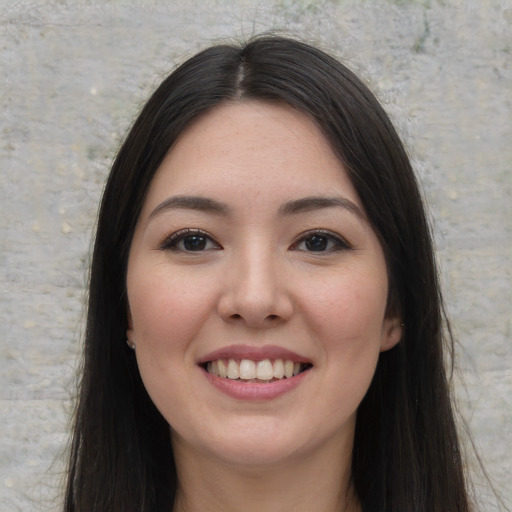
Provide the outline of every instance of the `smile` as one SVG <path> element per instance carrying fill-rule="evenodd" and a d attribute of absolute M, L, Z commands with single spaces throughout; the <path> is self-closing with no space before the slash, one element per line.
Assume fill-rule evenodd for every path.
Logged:
<path fill-rule="evenodd" d="M 311 364 L 298 362 L 288 359 L 283 359 L 279 358 L 272 361 L 268 357 L 262 360 L 242 359 L 229 358 L 229 359 L 220 358 L 206 363 L 205 368 L 208 373 L 215 376 L 232 380 L 259 383 L 265 382 L 268 383 L 291 378 L 298 375 L 311 367 Z"/>

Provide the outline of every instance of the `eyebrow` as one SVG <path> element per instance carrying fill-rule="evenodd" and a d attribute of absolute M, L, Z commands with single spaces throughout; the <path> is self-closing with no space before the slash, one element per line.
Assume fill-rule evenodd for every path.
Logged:
<path fill-rule="evenodd" d="M 149 216 L 150 219 L 165 211 L 175 209 L 185 209 L 198 210 L 221 215 L 227 215 L 230 210 L 230 208 L 224 203 L 219 202 L 212 199 L 199 196 L 175 196 L 168 198 L 161 203 L 153 210 Z"/>
<path fill-rule="evenodd" d="M 327 208 L 336 207 L 340 207 L 356 215 L 366 221 L 367 219 L 362 210 L 354 203 L 348 199 L 343 197 L 334 197 L 312 196 L 289 201 L 282 205 L 279 210 L 279 214 L 286 216 L 291 215 Z"/>
<path fill-rule="evenodd" d="M 283 204 L 279 209 L 279 214 L 283 216 L 288 216 L 321 209 L 335 207 L 342 208 L 356 215 L 363 220 L 367 220 L 361 209 L 354 203 L 348 199 L 343 197 L 334 197 L 312 196 L 289 201 Z M 228 214 L 231 210 L 227 204 L 208 198 L 200 196 L 174 196 L 166 199 L 158 205 L 149 215 L 150 219 L 167 210 L 180 209 L 184 209 L 197 210 L 224 216 Z"/>

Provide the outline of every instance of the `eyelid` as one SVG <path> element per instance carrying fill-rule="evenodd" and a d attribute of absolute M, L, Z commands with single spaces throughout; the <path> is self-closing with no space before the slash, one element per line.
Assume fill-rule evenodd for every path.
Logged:
<path fill-rule="evenodd" d="M 212 235 L 205 231 L 199 228 L 183 228 L 168 235 L 164 237 L 162 241 L 158 244 L 159 249 L 163 250 L 180 251 L 190 253 L 195 251 L 187 251 L 177 248 L 176 245 L 182 240 L 188 236 L 202 236 L 206 238 L 217 246 L 215 250 L 222 249 L 222 247 Z M 198 253 L 205 251 L 197 251 Z"/>
<path fill-rule="evenodd" d="M 323 229 L 312 229 L 298 235 L 295 241 L 291 245 L 290 249 L 295 250 L 299 244 L 303 242 L 309 237 L 317 235 L 323 236 L 327 238 L 336 243 L 337 247 L 324 251 L 319 251 L 316 253 L 317 255 L 326 254 L 333 252 L 353 249 L 353 246 L 342 236 L 336 233 L 329 230 Z M 307 252 L 315 253 L 315 251 L 304 251 Z"/>

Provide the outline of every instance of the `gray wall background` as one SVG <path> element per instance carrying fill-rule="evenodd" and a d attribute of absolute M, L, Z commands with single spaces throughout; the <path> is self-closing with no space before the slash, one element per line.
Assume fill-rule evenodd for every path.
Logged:
<path fill-rule="evenodd" d="M 511 322 L 512 286 L 512 3 L 506 0 L 378 0 L 374 1 L 334 0 L 194 0 L 182 1 L 89 0 L 0 0 L 0 345 L 0 511 L 58 510 L 64 456 L 81 337 L 87 262 L 97 206 L 109 165 L 123 136 L 145 98 L 174 65 L 210 43 L 232 37 L 244 38 L 271 28 L 281 28 L 331 49 L 369 82 L 387 108 L 405 140 L 429 202 L 448 308 L 458 342 L 458 361 L 464 386 L 457 377 L 455 389 L 477 446 L 502 496 L 512 503 L 512 326 Z M 482 510 L 496 510 L 487 486 L 477 482 L 477 493 L 483 497 Z"/>

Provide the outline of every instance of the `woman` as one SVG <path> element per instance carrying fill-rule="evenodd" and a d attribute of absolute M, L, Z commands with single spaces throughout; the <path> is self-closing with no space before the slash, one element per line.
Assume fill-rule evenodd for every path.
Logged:
<path fill-rule="evenodd" d="M 371 92 L 346 67 L 317 49 L 294 40 L 262 36 L 241 47 L 215 46 L 186 61 L 162 83 L 142 110 L 114 162 L 101 205 L 92 264 L 84 364 L 72 446 L 65 511 L 307 510 L 330 511 L 470 511 L 443 358 L 443 309 L 428 226 L 411 165 L 393 126 Z"/>

